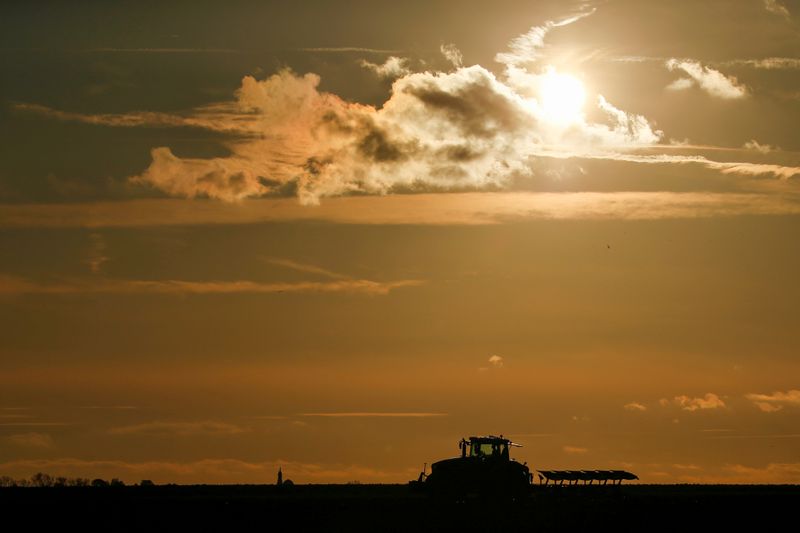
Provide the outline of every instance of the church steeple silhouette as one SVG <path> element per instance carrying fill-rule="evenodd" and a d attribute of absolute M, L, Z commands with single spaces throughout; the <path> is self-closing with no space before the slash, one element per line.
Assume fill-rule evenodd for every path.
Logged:
<path fill-rule="evenodd" d="M 277 476 L 277 485 L 280 486 L 283 484 L 283 477 L 281 468 L 279 466 L 279 470 Z"/>

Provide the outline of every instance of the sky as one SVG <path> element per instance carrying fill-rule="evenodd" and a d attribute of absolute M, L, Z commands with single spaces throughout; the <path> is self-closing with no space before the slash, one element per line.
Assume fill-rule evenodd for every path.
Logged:
<path fill-rule="evenodd" d="M 433 461 L 457 455 L 461 437 L 501 433 L 524 446 L 511 455 L 534 469 L 626 469 L 646 483 L 800 483 L 800 329 L 797 325 L 800 261 L 800 2 L 793 0 L 592 1 L 200 2 L 5 2 L 0 14 L 0 474 L 22 479 L 35 473 L 165 483 L 273 483 L 278 469 L 297 483 L 405 483 Z"/>

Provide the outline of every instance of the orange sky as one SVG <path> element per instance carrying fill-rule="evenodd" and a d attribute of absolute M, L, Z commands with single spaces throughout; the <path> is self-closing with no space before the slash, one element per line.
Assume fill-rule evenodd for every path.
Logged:
<path fill-rule="evenodd" d="M 423 464 L 456 454 L 462 436 L 501 433 L 523 444 L 515 456 L 536 469 L 628 469 L 647 482 L 800 483 L 800 336 L 796 325 L 800 148 L 794 126 L 800 118 L 799 4 L 790 1 L 704 2 L 505 2 L 476 2 L 300 4 L 234 2 L 224 8 L 200 1 L 189 14 L 179 4 L 86 6 L 70 14 L 58 2 L 5 7 L 0 22 L 0 141 L 0 475 L 27 477 L 34 473 L 186 483 L 273 483 L 278 466 L 294 482 L 404 482 L 416 477 Z"/>

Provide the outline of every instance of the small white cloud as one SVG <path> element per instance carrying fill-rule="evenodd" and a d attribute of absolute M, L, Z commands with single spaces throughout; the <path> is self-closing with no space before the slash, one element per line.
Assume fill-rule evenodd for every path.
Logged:
<path fill-rule="evenodd" d="M 411 72 L 407 65 L 408 59 L 395 56 L 391 56 L 382 64 L 377 64 L 364 60 L 360 60 L 360 65 L 365 68 L 374 72 L 379 77 L 383 79 L 396 79 L 410 74 Z"/>
<path fill-rule="evenodd" d="M 747 88 L 739 83 L 735 77 L 725 75 L 718 71 L 693 60 L 680 60 L 672 58 L 667 61 L 665 65 L 670 71 L 681 70 L 690 76 L 699 87 L 712 96 L 724 99 L 740 99 L 746 97 L 748 93 Z M 684 77 L 667 86 L 673 90 L 685 89 L 691 86 L 681 81 Z"/>
<path fill-rule="evenodd" d="M 743 148 L 756 151 L 762 154 L 767 154 L 771 152 L 779 149 L 780 148 L 770 146 L 769 144 L 761 144 L 754 139 L 747 142 L 743 145 Z"/>
<path fill-rule="evenodd" d="M 788 20 L 791 16 L 789 10 L 777 0 L 763 0 L 764 6 L 767 11 L 776 15 L 782 16 Z"/>
<path fill-rule="evenodd" d="M 588 453 L 588 448 L 573 446 L 566 445 L 561 448 L 565 453 L 575 455 Z"/>
<path fill-rule="evenodd" d="M 491 355 L 493 356 L 489 357 L 488 361 L 492 366 L 496 368 L 500 368 L 504 366 L 504 360 L 501 356 L 495 355 Z"/>
<path fill-rule="evenodd" d="M 694 84 L 693 80 L 689 78 L 681 77 L 683 78 L 679 78 L 671 83 L 665 88 L 668 90 L 676 91 L 685 90 L 691 88 Z"/>
<path fill-rule="evenodd" d="M 636 402 L 632 402 L 624 405 L 624 409 L 629 411 L 636 412 L 642 412 L 647 410 L 646 406 L 640 403 Z"/>
<path fill-rule="evenodd" d="M 703 397 L 692 398 L 686 395 L 676 396 L 673 402 L 684 410 L 692 411 L 723 408 L 726 406 L 723 400 L 717 395 L 713 393 L 708 393 Z"/>
<path fill-rule="evenodd" d="M 800 390 L 793 389 L 785 392 L 777 391 L 772 394 L 763 394 L 751 393 L 744 396 L 749 400 L 753 402 L 761 411 L 769 413 L 779 411 L 785 406 L 800 406 Z"/>
<path fill-rule="evenodd" d="M 442 44 L 440 47 L 440 51 L 443 55 L 454 67 L 459 68 L 463 66 L 463 56 L 461 52 L 455 45 L 451 43 L 452 44 Z"/>

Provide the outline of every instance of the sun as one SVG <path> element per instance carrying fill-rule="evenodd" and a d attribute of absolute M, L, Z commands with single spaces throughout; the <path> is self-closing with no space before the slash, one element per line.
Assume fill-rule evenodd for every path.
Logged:
<path fill-rule="evenodd" d="M 586 96 L 585 88 L 580 80 L 571 75 L 556 72 L 551 66 L 541 78 L 539 88 L 539 103 L 545 119 L 556 124 L 565 126 L 583 120 L 583 107 Z"/>

